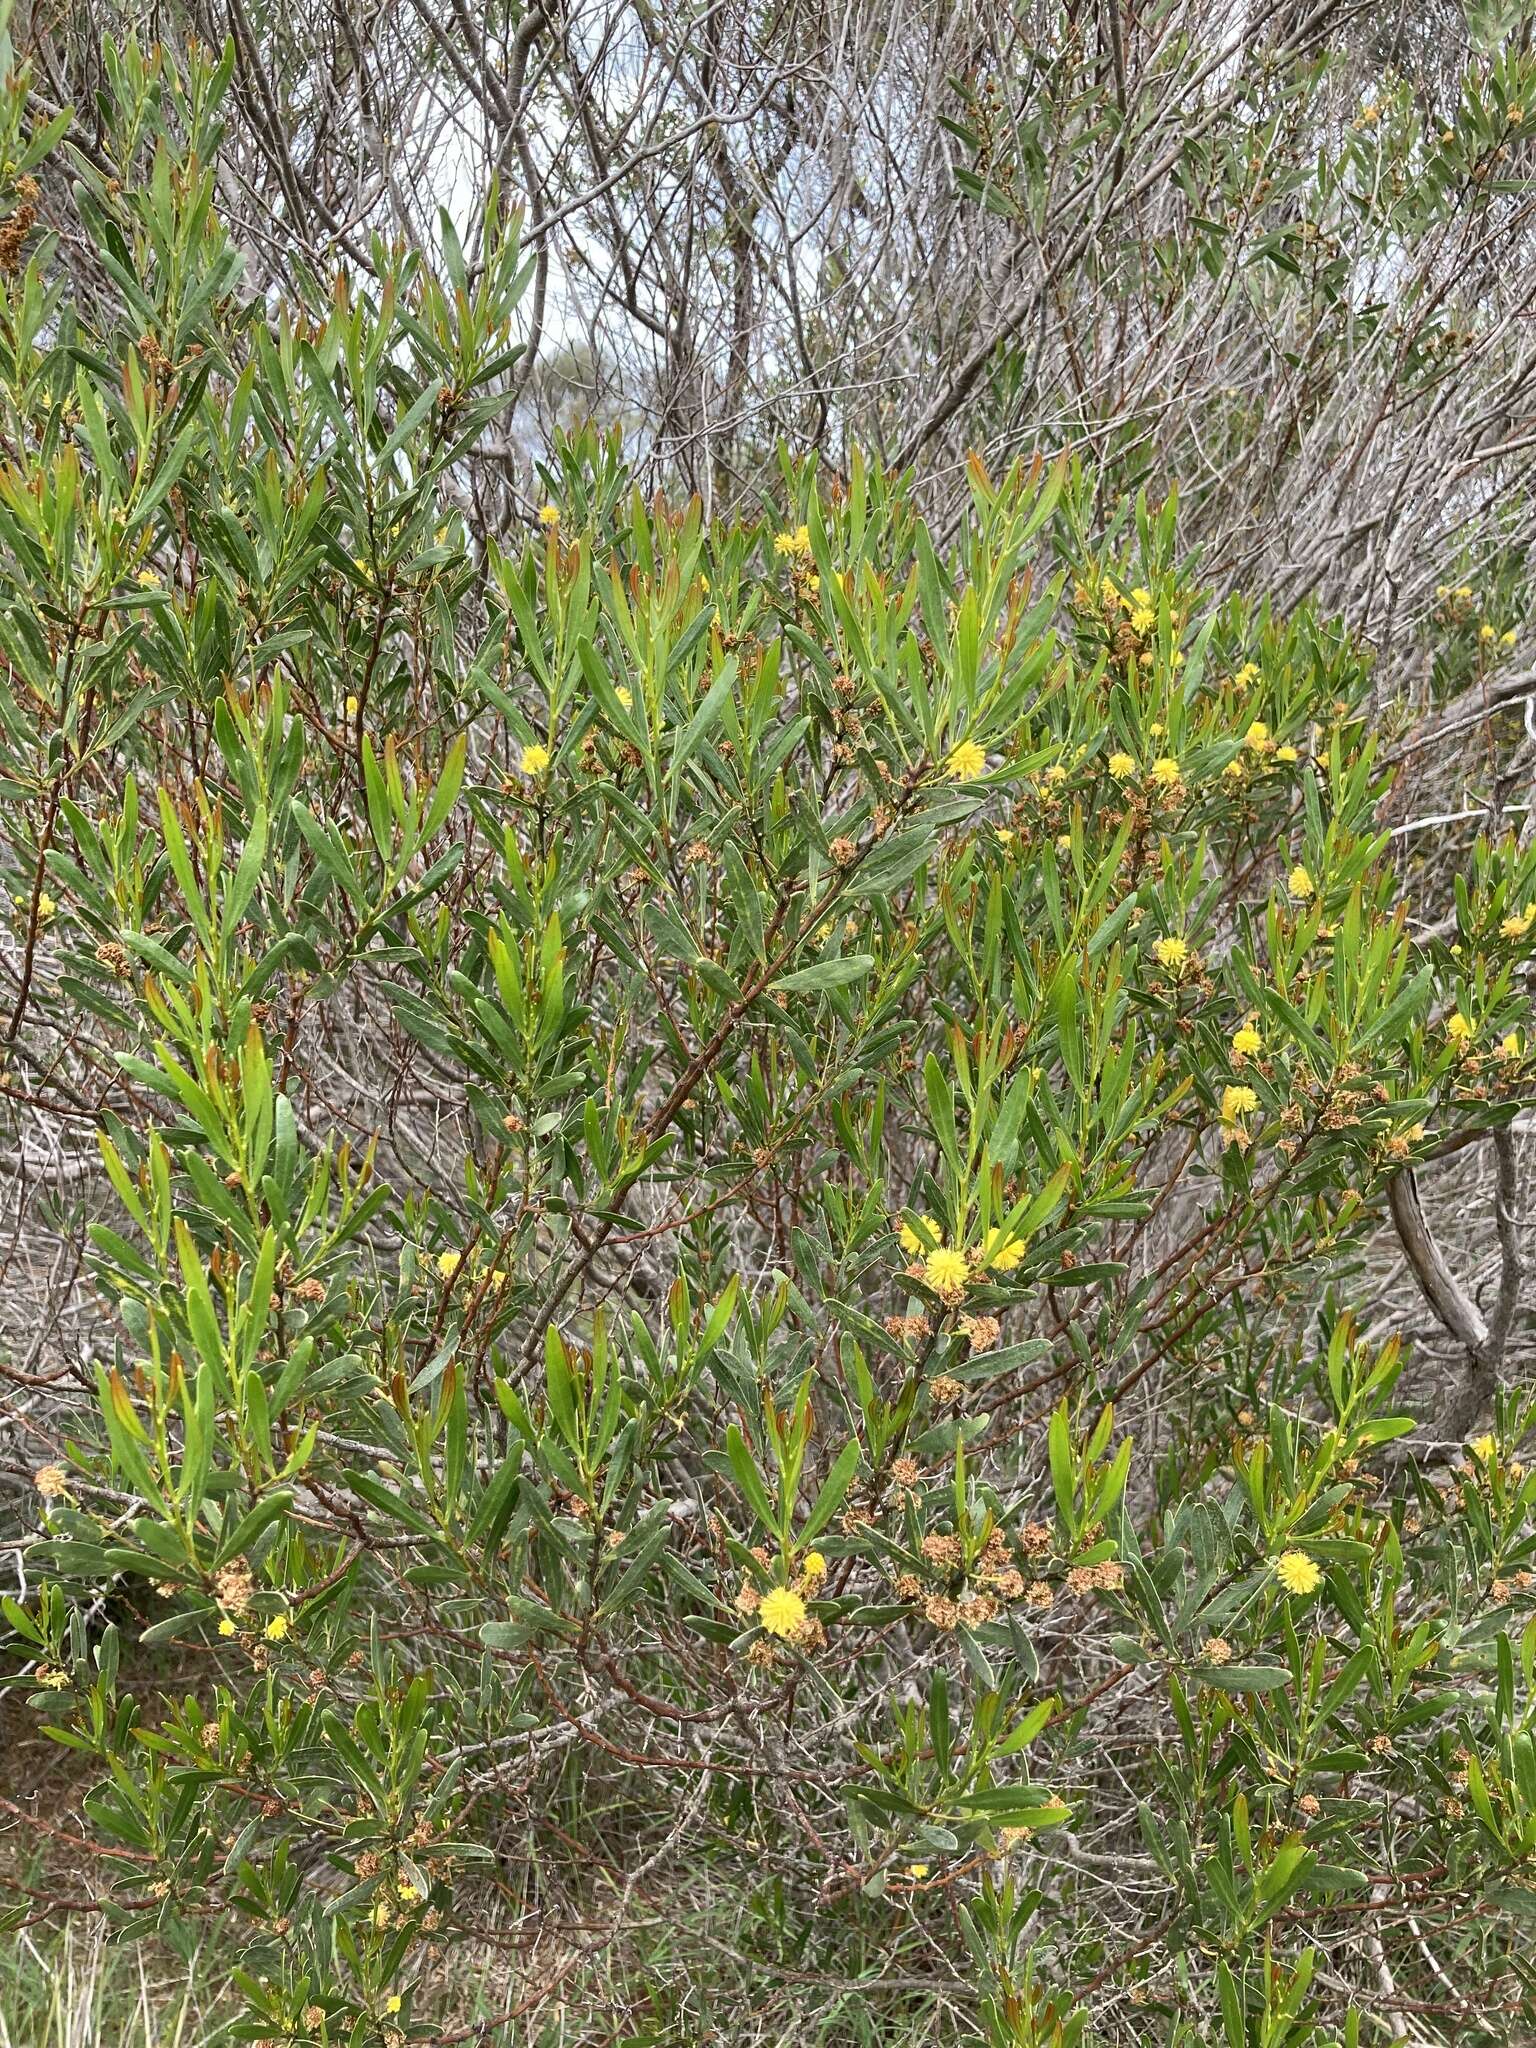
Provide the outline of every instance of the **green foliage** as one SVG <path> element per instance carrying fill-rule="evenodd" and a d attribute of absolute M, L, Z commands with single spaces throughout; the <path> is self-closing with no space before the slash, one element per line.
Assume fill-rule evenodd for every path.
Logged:
<path fill-rule="evenodd" d="M 1329 619 L 1210 596 L 1179 545 L 1175 498 L 1095 511 L 1093 479 L 1065 462 L 970 474 L 968 514 L 951 540 L 926 525 L 907 480 L 855 460 L 844 480 L 784 462 L 781 505 L 727 526 L 636 490 L 616 441 L 578 432 L 555 452 L 539 527 L 477 542 L 461 501 L 466 454 L 504 406 L 525 274 L 515 216 L 491 212 L 475 250 L 389 248 L 290 306 L 245 302 L 210 169 L 233 52 L 175 69 L 129 43 L 109 57 L 102 160 L 70 156 L 80 231 L 110 288 L 78 293 L 50 240 L 7 280 L 0 334 L 0 779 L 19 979 L 9 1024 L 12 1085 L 95 1124 L 106 1185 L 89 1232 L 111 1355 L 67 1415 L 68 1459 L 46 1470 L 25 1599 L 5 1601 L 17 1687 L 86 1774 L 100 1902 L 120 1933 L 230 1942 L 248 2038 L 358 2044 L 434 2038 L 459 1945 L 551 1906 L 616 1943 L 615 1981 L 668 2008 L 647 1970 L 707 1971 L 723 1926 L 764 1979 L 843 1986 L 842 2040 L 920 2012 L 931 1979 L 956 2037 L 1073 2048 L 1100 2038 L 1106 1985 L 1169 2042 L 1352 2043 L 1388 2010 L 1373 1962 L 1319 1968 L 1378 1922 L 1405 1984 L 1424 1980 L 1397 1901 L 1516 1984 L 1536 1837 L 1536 1627 L 1520 1629 L 1536 1483 L 1514 1455 L 1529 1415 L 1513 1397 L 1444 1487 L 1399 1457 L 1398 1348 L 1365 1325 L 1361 1264 L 1391 1176 L 1457 1138 L 1508 1123 L 1530 1080 L 1524 994 L 1536 850 L 1484 844 L 1445 937 L 1421 936 L 1382 821 L 1388 788 L 1365 653 Z M 1082 1889 L 1098 1839 L 1129 1882 L 1156 1890 L 1155 1933 L 1123 1941 Z M 24 71 L 4 102 L 11 188 L 62 136 L 32 120 Z M 664 1941 L 622 1923 L 661 1869 L 701 1902 Z"/>

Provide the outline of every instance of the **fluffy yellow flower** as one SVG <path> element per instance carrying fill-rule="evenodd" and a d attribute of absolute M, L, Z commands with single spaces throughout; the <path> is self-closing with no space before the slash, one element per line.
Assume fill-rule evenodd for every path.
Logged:
<path fill-rule="evenodd" d="M 354 694 L 350 694 L 346 697 L 344 708 L 347 719 L 353 719 L 357 716 L 359 708 L 359 698 Z"/>
<path fill-rule="evenodd" d="M 1468 1449 L 1479 1462 L 1486 1465 L 1492 1462 L 1496 1454 L 1496 1442 L 1492 1433 L 1486 1433 L 1469 1442 Z"/>
<path fill-rule="evenodd" d="M 389 2014 L 398 2014 L 402 2008 L 402 1998 L 400 1994 L 392 1994 L 385 2002 L 385 2011 Z"/>
<path fill-rule="evenodd" d="M 1224 1088 L 1221 1107 L 1221 1120 L 1227 1124 L 1235 1123 L 1240 1117 L 1258 1109 L 1258 1098 L 1253 1088 L 1241 1085 L 1229 1085 Z"/>
<path fill-rule="evenodd" d="M 1315 1592 L 1322 1582 L 1322 1573 L 1316 1562 L 1303 1551 L 1292 1549 L 1283 1553 L 1276 1562 L 1275 1573 L 1281 1584 L 1288 1593 L 1299 1596 L 1307 1596 Z"/>
<path fill-rule="evenodd" d="M 962 1291 L 969 1276 L 969 1268 L 964 1253 L 941 1245 L 926 1255 L 924 1277 L 935 1292 L 947 1296 Z"/>
<path fill-rule="evenodd" d="M 1157 622 L 1156 612 L 1149 607 L 1138 607 L 1131 612 L 1130 621 L 1133 631 L 1140 636 L 1147 636 L 1155 630 Z"/>
<path fill-rule="evenodd" d="M 1133 758 L 1122 750 L 1110 754 L 1107 765 L 1110 774 L 1120 780 L 1126 779 L 1135 773 L 1136 764 Z"/>
<path fill-rule="evenodd" d="M 456 1275 L 463 1260 L 463 1253 L 449 1250 L 439 1254 L 436 1260 L 437 1270 L 446 1279 L 451 1279 Z"/>
<path fill-rule="evenodd" d="M 1043 773 L 1042 780 L 1046 785 L 1053 788 L 1058 787 L 1066 781 L 1068 772 L 1065 766 L 1059 762 L 1046 768 Z"/>
<path fill-rule="evenodd" d="M 1508 940 L 1517 940 L 1526 936 L 1536 918 L 1536 906 L 1527 905 L 1522 912 L 1511 915 L 1502 921 L 1500 928 L 1501 936 Z"/>
<path fill-rule="evenodd" d="M 807 1553 L 802 1562 L 802 1573 L 807 1580 L 818 1580 L 826 1576 L 828 1567 L 824 1554 L 814 1550 Z"/>
<path fill-rule="evenodd" d="M 1262 1048 L 1262 1040 L 1259 1032 L 1251 1025 L 1244 1025 L 1234 1033 L 1231 1042 L 1231 1051 L 1234 1057 L 1239 1060 L 1257 1055 Z"/>
<path fill-rule="evenodd" d="M 994 1229 L 988 1235 L 984 1251 L 984 1264 L 991 1270 L 1006 1273 L 1014 1270 L 1022 1263 L 1026 1248 L 1021 1240 L 1002 1241 L 1001 1229 Z"/>
<path fill-rule="evenodd" d="M 1287 880 L 1287 887 L 1290 894 L 1294 899 L 1305 902 L 1315 894 L 1315 884 L 1306 867 L 1298 863 L 1291 871 Z"/>
<path fill-rule="evenodd" d="M 1224 778 L 1234 782 L 1243 780 L 1246 774 L 1246 764 L 1241 756 L 1237 756 L 1227 763 L 1223 771 Z"/>
<path fill-rule="evenodd" d="M 280 1641 L 286 1638 L 290 1632 L 291 1623 L 287 1616 L 279 1614 L 273 1617 L 266 1623 L 263 1633 L 266 1639 L 272 1641 Z"/>
<path fill-rule="evenodd" d="M 1496 637 L 1496 629 L 1490 624 L 1486 622 L 1480 626 L 1478 636 L 1481 642 L 1492 642 Z"/>
<path fill-rule="evenodd" d="M 237 1623 L 227 1615 L 222 1617 L 218 1625 L 218 1635 L 226 1638 L 233 1637 L 237 1632 Z"/>
<path fill-rule="evenodd" d="M 1253 752 L 1264 753 L 1270 750 L 1272 744 L 1268 727 L 1263 721 L 1254 720 L 1249 726 L 1244 736 L 1244 744 Z"/>
<path fill-rule="evenodd" d="M 151 568 L 147 567 L 139 571 L 136 579 L 140 587 L 147 589 L 158 587 L 160 583 L 160 576 Z"/>
<path fill-rule="evenodd" d="M 957 745 L 948 755 L 945 766 L 950 778 L 960 781 L 972 780 L 982 775 L 986 768 L 986 756 L 984 751 L 975 741 L 967 740 Z"/>
<path fill-rule="evenodd" d="M 1500 1056 L 1506 1060 L 1515 1060 L 1521 1057 L 1521 1046 L 1518 1032 L 1510 1032 L 1503 1037 L 1500 1044 Z"/>
<path fill-rule="evenodd" d="M 781 557 L 803 558 L 811 554 L 811 543 L 808 526 L 801 523 L 796 529 L 783 531 L 775 536 L 774 552 Z"/>
<path fill-rule="evenodd" d="M 1447 1038 L 1455 1045 L 1465 1045 L 1473 1035 L 1473 1025 L 1463 1013 L 1456 1011 L 1448 1019 L 1445 1026 Z"/>
<path fill-rule="evenodd" d="M 908 1221 L 902 1221 L 899 1230 L 899 1240 L 903 1249 L 911 1255 L 926 1254 L 928 1246 Z M 934 1217 L 924 1214 L 920 1220 L 932 1240 L 937 1241 L 942 1237 L 941 1227 Z"/>
<path fill-rule="evenodd" d="M 1296 763 L 1299 758 L 1297 749 L 1290 745 L 1283 745 L 1277 748 L 1275 757 L 1277 762 L 1289 765 Z"/>
<path fill-rule="evenodd" d="M 1256 664 L 1249 662 L 1243 664 L 1236 672 L 1233 679 L 1235 685 L 1240 688 L 1244 687 L 1258 678 L 1260 672 Z"/>
<path fill-rule="evenodd" d="M 520 763 L 521 772 L 526 776 L 535 777 L 541 776 L 549 768 L 551 757 L 548 749 L 541 745 L 532 744 L 525 747 L 522 751 Z"/>
<path fill-rule="evenodd" d="M 774 1586 L 763 1596 L 757 1612 L 758 1623 L 766 1633 L 784 1639 L 791 1638 L 806 1620 L 806 1605 L 801 1596 L 788 1587 Z"/>
<path fill-rule="evenodd" d="M 1167 970 L 1176 972 L 1185 966 L 1189 959 L 1189 949 L 1186 941 L 1178 937 L 1170 936 L 1158 939 L 1154 944 L 1152 950 L 1157 963 Z"/>
<path fill-rule="evenodd" d="M 931 1865 L 923 1862 L 915 1862 L 909 1864 L 906 1869 L 907 1876 L 915 1880 L 921 1880 L 929 1877 Z"/>
<path fill-rule="evenodd" d="M 560 521 L 560 513 L 558 507 L 551 503 L 547 503 L 540 507 L 537 516 L 540 525 L 546 529 L 552 529 L 558 526 Z"/>
<path fill-rule="evenodd" d="M 1178 761 L 1172 757 L 1164 756 L 1153 761 L 1150 772 L 1152 780 L 1161 787 L 1168 788 L 1178 783 L 1181 778 L 1181 770 Z"/>

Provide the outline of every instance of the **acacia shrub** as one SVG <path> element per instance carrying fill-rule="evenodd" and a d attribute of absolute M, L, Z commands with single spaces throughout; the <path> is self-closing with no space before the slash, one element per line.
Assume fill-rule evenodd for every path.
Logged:
<path fill-rule="evenodd" d="M 1509 1122 L 1530 1081 L 1524 992 L 1536 854 L 1483 843 L 1448 930 L 1423 936 L 1379 818 L 1387 790 L 1367 656 L 1326 618 L 1207 595 L 1169 496 L 1094 515 L 1092 481 L 1061 460 L 971 476 L 959 530 L 933 532 L 900 476 L 784 466 L 780 501 L 729 525 L 632 489 L 617 442 L 579 433 L 557 449 L 532 531 L 473 538 L 460 463 L 501 409 L 525 275 L 514 218 L 491 214 L 476 248 L 391 249 L 293 305 L 244 302 L 209 171 L 232 54 L 175 69 L 128 44 L 109 63 L 104 155 L 70 163 L 100 293 L 48 238 L 6 277 L 0 332 L 0 740 L 13 972 L 5 1114 L 51 1114 L 77 1161 L 99 1345 L 28 1411 L 37 1507 L 24 1596 L 5 1601 L 12 1681 L 81 1772 L 90 1900 L 125 1938 L 224 1943 L 243 1999 L 242 2038 L 311 2043 L 448 2039 L 465 1955 L 512 1948 L 505 2017 L 531 2033 L 607 2001 L 636 2026 L 773 2031 L 842 1999 L 823 2039 L 922 2027 L 997 2042 L 1352 2040 L 1445 1993 L 1438 1948 L 1495 2031 L 1519 1988 L 1535 1817 L 1525 1396 L 1514 1388 L 1439 1484 L 1415 1462 L 1394 1340 L 1359 1315 L 1370 1235 L 1406 1167 Z M 33 120 L 23 71 L 5 100 L 12 195 L 62 133 Z"/>

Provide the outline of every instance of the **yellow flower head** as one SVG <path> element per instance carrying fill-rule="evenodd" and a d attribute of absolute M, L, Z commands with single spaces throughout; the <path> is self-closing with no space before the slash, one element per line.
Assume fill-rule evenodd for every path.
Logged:
<path fill-rule="evenodd" d="M 1258 1097 L 1251 1087 L 1240 1085 L 1229 1085 L 1224 1088 L 1221 1107 L 1222 1123 L 1233 1124 L 1242 1116 L 1258 1109 Z"/>
<path fill-rule="evenodd" d="M 1316 1592 L 1322 1581 L 1322 1573 L 1315 1561 L 1302 1551 L 1293 1549 L 1282 1553 L 1275 1565 L 1276 1576 L 1287 1593 L 1304 1597 Z"/>
<path fill-rule="evenodd" d="M 1292 898 L 1303 902 L 1311 898 L 1315 893 L 1315 884 L 1306 867 L 1298 863 L 1291 871 L 1287 880 L 1287 888 Z"/>
<path fill-rule="evenodd" d="M 146 567 L 138 572 L 137 581 L 140 586 L 147 589 L 158 587 L 160 583 L 160 577 L 152 568 Z"/>
<path fill-rule="evenodd" d="M 558 527 L 560 520 L 560 513 L 558 507 L 551 503 L 547 503 L 540 507 L 537 516 L 540 525 L 546 529 L 552 529 Z"/>
<path fill-rule="evenodd" d="M 959 781 L 974 780 L 986 771 L 986 756 L 984 751 L 975 741 L 967 740 L 957 745 L 949 754 L 946 761 L 946 770 L 952 779 Z"/>
<path fill-rule="evenodd" d="M 1236 672 L 1233 679 L 1235 685 L 1241 689 L 1257 679 L 1260 672 L 1256 664 L 1249 662 L 1243 664 Z"/>
<path fill-rule="evenodd" d="M 439 1254 L 436 1261 L 438 1271 L 445 1279 L 452 1279 L 456 1275 L 463 1260 L 463 1253 L 450 1250 Z"/>
<path fill-rule="evenodd" d="M 796 529 L 783 531 L 777 534 L 774 541 L 774 552 L 781 557 L 803 558 L 811 554 L 811 541 L 807 524 L 801 524 Z"/>
<path fill-rule="evenodd" d="M 1486 1465 L 1492 1462 L 1496 1454 L 1496 1441 L 1492 1433 L 1486 1433 L 1469 1442 L 1468 1449 L 1479 1463 Z"/>
<path fill-rule="evenodd" d="M 1122 750 L 1110 754 L 1107 764 L 1110 774 L 1121 781 L 1135 774 L 1136 766 L 1134 759 Z"/>
<path fill-rule="evenodd" d="M 46 923 L 56 914 L 58 906 L 55 900 L 48 893 L 43 893 L 38 897 L 36 909 L 36 913 L 39 923 Z"/>
<path fill-rule="evenodd" d="M 1481 642 L 1491 642 L 1497 637 L 1496 630 L 1491 624 L 1485 622 L 1480 626 L 1478 636 Z"/>
<path fill-rule="evenodd" d="M 1139 636 L 1145 637 L 1155 630 L 1157 622 L 1156 612 L 1149 606 L 1139 606 L 1131 612 L 1130 621 L 1133 631 Z"/>
<path fill-rule="evenodd" d="M 807 1553 L 802 1562 L 802 1573 L 807 1580 L 819 1580 L 826 1576 L 828 1567 L 824 1554 L 814 1550 Z"/>
<path fill-rule="evenodd" d="M 1522 1050 L 1518 1032 L 1510 1032 L 1503 1037 L 1500 1044 L 1500 1056 L 1507 1061 L 1520 1059 Z"/>
<path fill-rule="evenodd" d="M 227 1615 L 222 1617 L 218 1625 L 218 1634 L 225 1638 L 233 1637 L 237 1632 L 237 1623 Z"/>
<path fill-rule="evenodd" d="M 1180 766 L 1177 760 L 1169 756 L 1163 756 L 1153 761 L 1150 772 L 1152 780 L 1161 787 L 1170 788 L 1179 782 L 1181 778 Z"/>
<path fill-rule="evenodd" d="M 1001 1229 L 993 1229 L 988 1235 L 984 1250 L 984 1264 L 991 1270 L 1004 1273 L 1014 1271 L 1023 1261 L 1026 1248 L 1022 1240 L 1003 1241 Z"/>
<path fill-rule="evenodd" d="M 389 2014 L 396 2014 L 400 2012 L 403 2002 L 400 1994 L 392 1994 L 385 2002 L 385 2011 Z"/>
<path fill-rule="evenodd" d="M 423 1895 L 419 1887 L 409 1881 L 401 1880 L 397 1886 L 398 1897 L 404 1902 L 409 1903 L 419 1901 Z"/>
<path fill-rule="evenodd" d="M 272 1641 L 280 1641 L 286 1638 L 290 1632 L 291 1623 L 288 1616 L 280 1614 L 273 1617 L 266 1623 L 263 1633 L 266 1639 Z"/>
<path fill-rule="evenodd" d="M 1223 771 L 1224 777 L 1230 781 L 1235 782 L 1243 780 L 1246 775 L 1246 764 L 1240 754 L 1227 763 Z"/>
<path fill-rule="evenodd" d="M 1445 1026 L 1447 1038 L 1457 1046 L 1464 1046 L 1473 1036 L 1473 1026 L 1469 1019 L 1458 1010 L 1449 1017 Z"/>
<path fill-rule="evenodd" d="M 1251 1025 L 1244 1025 L 1234 1033 L 1231 1042 L 1231 1051 L 1234 1058 L 1240 1060 L 1257 1055 L 1262 1048 L 1262 1040 L 1259 1032 Z"/>
<path fill-rule="evenodd" d="M 924 1278 L 933 1290 L 943 1296 L 956 1295 L 964 1289 L 969 1275 L 969 1266 L 964 1254 L 957 1250 L 941 1245 L 928 1254 L 925 1261 Z"/>
<path fill-rule="evenodd" d="M 1522 912 L 1511 915 L 1503 920 L 1500 927 L 1501 936 L 1508 940 L 1518 940 L 1525 937 L 1536 918 L 1536 906 L 1527 905 Z"/>
<path fill-rule="evenodd" d="M 899 1240 L 903 1249 L 911 1255 L 927 1254 L 928 1246 L 908 1221 L 902 1221 L 899 1230 Z M 934 1242 L 938 1242 L 942 1237 L 941 1227 L 934 1217 L 924 1214 L 920 1220 Z"/>
<path fill-rule="evenodd" d="M 346 697 L 344 708 L 347 719 L 353 719 L 357 716 L 359 709 L 359 698 L 354 694 L 350 694 Z"/>
<path fill-rule="evenodd" d="M 1292 745 L 1282 745 L 1276 749 L 1275 758 L 1277 762 L 1288 765 L 1294 764 L 1299 760 L 1298 750 Z"/>
<path fill-rule="evenodd" d="M 763 1595 L 757 1614 L 758 1623 L 766 1633 L 784 1639 L 791 1638 L 804 1623 L 807 1611 L 804 1599 L 790 1588 L 776 1585 Z"/>
<path fill-rule="evenodd" d="M 632 708 L 633 700 L 631 691 L 627 687 L 619 686 L 615 688 L 615 696 L 622 707 L 626 710 Z"/>
<path fill-rule="evenodd" d="M 1189 960 L 1189 948 L 1186 941 L 1176 936 L 1168 936 L 1156 940 L 1152 949 L 1157 963 L 1169 972 L 1178 972 L 1186 966 Z"/>
<path fill-rule="evenodd" d="M 931 1866 L 924 1862 L 913 1862 L 908 1865 L 906 1869 L 907 1876 L 915 1880 L 925 1879 L 929 1876 Z"/>
<path fill-rule="evenodd" d="M 1250 725 L 1244 736 L 1244 743 L 1250 750 L 1261 754 L 1269 751 L 1272 744 L 1268 727 L 1263 721 L 1254 720 Z"/>
<path fill-rule="evenodd" d="M 1068 771 L 1062 763 L 1055 763 L 1045 769 L 1042 776 L 1044 784 L 1053 788 L 1058 787 L 1066 781 Z"/>
<path fill-rule="evenodd" d="M 549 767 L 551 758 L 548 749 L 538 744 L 532 744 L 524 747 L 521 754 L 520 767 L 523 774 L 530 777 L 541 777 Z"/>

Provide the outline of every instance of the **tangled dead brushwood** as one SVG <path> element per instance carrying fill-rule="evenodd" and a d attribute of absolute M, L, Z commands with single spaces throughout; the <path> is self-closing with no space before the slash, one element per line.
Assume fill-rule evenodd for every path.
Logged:
<path fill-rule="evenodd" d="M 0 734 L 6 1286 L 0 1299 L 4 1920 L 30 1931 L 83 1914 L 129 1946 L 213 1954 L 235 1988 L 228 2037 L 276 2043 L 982 2040 L 1001 2048 L 1529 2041 L 1536 1830 L 1536 1487 L 1528 1216 L 1536 854 L 1529 832 L 1532 303 L 1529 10 L 1376 19 L 1342 6 L 785 9 L 255 10 L 191 8 L 161 44 L 107 9 L 6 14 L 0 117 Z"/>

